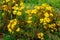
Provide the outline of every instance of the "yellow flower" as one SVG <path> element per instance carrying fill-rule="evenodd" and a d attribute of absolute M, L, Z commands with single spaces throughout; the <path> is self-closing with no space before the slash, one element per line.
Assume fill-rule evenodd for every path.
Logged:
<path fill-rule="evenodd" d="M 50 21 L 50 19 L 45 17 L 44 20 L 45 21 L 49 23 Z"/>
<path fill-rule="evenodd" d="M 44 34 L 42 32 L 37 34 L 38 38 L 43 38 Z"/>
<path fill-rule="evenodd" d="M 47 11 L 46 13 L 44 13 L 45 18 L 46 17 L 49 17 L 49 15 Z"/>
<path fill-rule="evenodd" d="M 45 8 L 50 11 L 52 11 L 52 7 L 48 6 Z"/>
<path fill-rule="evenodd" d="M 51 16 L 53 17 L 53 14 L 51 12 L 50 15 Z"/>
<path fill-rule="evenodd" d="M 15 26 L 17 23 L 17 19 L 12 19 L 14 20 L 10 20 L 10 22 L 7 26 L 9 32 L 13 32 L 12 31 L 15 27 Z"/>
<path fill-rule="evenodd" d="M 40 9 L 46 9 L 42 6 L 40 6 Z"/>
<path fill-rule="evenodd" d="M 17 14 L 19 17 L 22 13 L 18 11 Z"/>
<path fill-rule="evenodd" d="M 34 9 L 30 12 L 36 14 L 38 12 L 36 11 L 38 10 Z"/>
<path fill-rule="evenodd" d="M 15 6 L 13 7 L 11 8 L 15 10 L 16 10 L 20 9 L 19 8 Z"/>
<path fill-rule="evenodd" d="M 15 20 L 10 20 L 10 24 L 11 23 Z"/>
<path fill-rule="evenodd" d="M 48 23 L 44 22 L 43 25 L 46 25 Z"/>
<path fill-rule="evenodd" d="M 12 24 L 16 25 L 17 23 L 17 21 L 13 21 L 15 22 Z"/>
<path fill-rule="evenodd" d="M 12 31 L 9 27 L 8 31 L 11 33 L 12 33 Z"/>
<path fill-rule="evenodd" d="M 51 30 L 51 32 L 54 32 L 54 30 Z"/>
<path fill-rule="evenodd" d="M 8 23 L 7 28 L 10 28 L 11 25 L 9 24 Z"/>
<path fill-rule="evenodd" d="M 40 19 L 40 23 L 42 23 L 44 19 Z"/>
<path fill-rule="evenodd" d="M 20 30 L 20 28 L 18 28 L 17 27 L 16 32 L 19 32 Z"/>
<path fill-rule="evenodd" d="M 22 2 L 21 1 L 20 6 L 24 6 L 24 3 Z"/>
<path fill-rule="evenodd" d="M 18 20 L 14 20 L 13 24 L 11 25 L 11 29 L 14 29 L 15 25 L 16 27 L 17 21 Z"/>
<path fill-rule="evenodd" d="M 56 24 L 49 24 L 49 28 L 55 28 Z"/>
<path fill-rule="evenodd" d="M 4 5 L 2 6 L 5 11 L 7 11 L 8 10 L 8 6 L 6 5 Z"/>
<path fill-rule="evenodd" d="M 16 26 L 17 22 L 17 19 L 14 19 L 14 23 Z"/>
<path fill-rule="evenodd" d="M 30 20 L 28 20 L 27 23 L 32 23 L 32 21 Z"/>
<path fill-rule="evenodd" d="M 49 28 L 53 28 L 52 25 L 49 25 Z"/>
<path fill-rule="evenodd" d="M 17 11 L 15 10 L 14 9 L 13 14 L 16 15 Z"/>
<path fill-rule="evenodd" d="M 20 11 L 24 9 L 24 6 L 21 7 L 17 10 L 21 10 Z"/>
<path fill-rule="evenodd" d="M 54 23 L 51 25 L 55 27 L 57 25 Z"/>
<path fill-rule="evenodd" d="M 30 14 L 31 12 L 31 10 L 27 10 L 26 12 L 25 10 L 25 13 Z"/>
<path fill-rule="evenodd" d="M 12 0 L 13 3 L 15 3 L 15 0 Z"/>
<path fill-rule="evenodd" d="M 31 16 L 27 18 L 29 19 L 29 20 L 33 18 Z"/>
<path fill-rule="evenodd" d="M 16 7 L 18 7 L 18 4 L 15 4 Z"/>
<path fill-rule="evenodd" d="M 48 5 L 45 3 L 40 6 L 44 7 L 47 7 Z"/>
<path fill-rule="evenodd" d="M 45 18 L 43 22 L 46 23 L 46 22 Z"/>
<path fill-rule="evenodd" d="M 40 6 L 35 6 L 34 8 L 39 10 L 40 8 Z"/>
<path fill-rule="evenodd" d="M 44 29 L 47 29 L 47 26 L 44 25 Z"/>
<path fill-rule="evenodd" d="M 11 0 L 6 0 L 6 2 L 9 2 Z"/>
<path fill-rule="evenodd" d="M 12 31 L 14 29 L 15 25 L 13 23 L 11 26 Z"/>

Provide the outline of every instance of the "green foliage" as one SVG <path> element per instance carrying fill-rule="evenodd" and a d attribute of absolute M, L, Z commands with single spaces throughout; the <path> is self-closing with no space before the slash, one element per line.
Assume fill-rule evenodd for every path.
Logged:
<path fill-rule="evenodd" d="M 3 22 L 2 11 L 0 11 L 0 29 L 1 29 L 2 26 Z M 3 30 L 0 30 L 1 32 Z"/>
<path fill-rule="evenodd" d="M 3 40 L 17 40 L 12 37 L 12 36 L 5 34 Z"/>

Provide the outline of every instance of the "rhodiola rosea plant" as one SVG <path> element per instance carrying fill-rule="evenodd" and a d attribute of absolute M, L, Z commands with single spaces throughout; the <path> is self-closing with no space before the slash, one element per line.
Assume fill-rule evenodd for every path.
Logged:
<path fill-rule="evenodd" d="M 3 40 L 59 40 L 60 38 L 60 19 L 58 18 L 60 18 L 56 12 L 55 11 L 54 7 L 50 5 L 47 3 L 45 3 L 38 5 L 35 3 L 34 5 L 33 3 L 29 4 L 25 3 L 25 1 L 19 0 L 3 0 L 2 2 L 1 0 L 0 14 L 1 15 L 0 18 L 1 22 L 0 23 L 0 32 L 3 33 Z M 36 1 L 32 1 L 30 2 L 34 2 Z M 39 2 L 37 3 L 39 4 Z"/>

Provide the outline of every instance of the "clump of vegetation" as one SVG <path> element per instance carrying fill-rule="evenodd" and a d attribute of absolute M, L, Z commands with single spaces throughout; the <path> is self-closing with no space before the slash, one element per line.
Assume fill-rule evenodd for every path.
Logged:
<path fill-rule="evenodd" d="M 53 0 L 54 1 L 48 0 L 50 1 L 45 0 L 41 1 L 43 0 L 36 1 L 38 0 L 1 0 L 0 5 L 1 5 L 0 8 L 0 16 L 1 14 L 0 19 L 0 32 L 3 33 L 3 39 L 6 40 L 60 40 L 60 21 L 59 17 L 60 19 L 59 14 L 59 8 L 58 10 L 59 6 L 55 6 L 55 3 L 57 3 L 56 5 L 60 4 L 59 3 L 60 2 L 56 2 Z M 58 11 L 54 9 L 56 9 L 57 7 Z"/>

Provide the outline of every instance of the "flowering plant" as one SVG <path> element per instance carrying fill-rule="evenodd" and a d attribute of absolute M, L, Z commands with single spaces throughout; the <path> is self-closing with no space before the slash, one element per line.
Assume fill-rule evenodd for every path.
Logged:
<path fill-rule="evenodd" d="M 54 11 L 54 8 L 51 6 L 49 4 L 45 3 L 40 5 L 35 5 L 33 7 L 29 5 L 29 6 L 26 6 L 26 4 L 22 0 L 5 0 L 5 1 L 2 1 L 2 6 L 1 7 L 2 9 L 1 9 L 0 14 L 1 14 L 1 21 L 2 23 L 1 23 L 1 27 L 0 27 L 1 29 L 0 30 L 1 30 L 1 32 L 3 32 L 5 37 L 4 37 L 4 40 L 49 40 L 50 39 L 50 40 L 53 40 L 54 35 L 56 35 L 59 36 L 60 39 L 60 20 L 59 19 L 58 16 L 57 16 L 58 14 L 56 14 L 56 12 Z M 53 36 L 53 37 L 52 36 Z M 52 38 L 51 37 L 52 37 Z M 57 40 L 57 39 L 56 40 Z"/>

